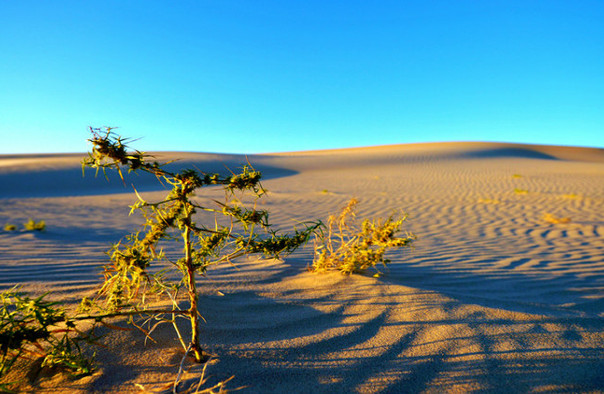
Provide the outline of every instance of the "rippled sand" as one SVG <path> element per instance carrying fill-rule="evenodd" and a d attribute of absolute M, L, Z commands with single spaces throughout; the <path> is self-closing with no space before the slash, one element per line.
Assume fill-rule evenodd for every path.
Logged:
<path fill-rule="evenodd" d="M 596 149 L 485 143 L 440 143 L 249 156 L 251 163 L 265 174 L 268 196 L 262 200 L 276 226 L 286 229 L 303 220 L 324 219 L 354 197 L 360 199 L 359 217 L 384 216 L 401 209 L 409 214 L 407 229 L 418 235 L 415 248 L 392 256 L 392 263 L 379 278 L 367 276 L 314 275 L 305 270 L 312 261 L 312 247 L 306 247 L 282 261 L 241 260 L 236 267 L 218 267 L 201 281 L 201 312 L 207 322 L 202 329 L 203 344 L 218 357 L 208 369 L 211 383 L 236 375 L 228 387 L 248 386 L 242 392 L 400 392 L 485 391 L 516 392 L 539 391 L 603 391 L 604 387 L 604 150 Z M 48 155 L 44 156 L 0 156 L 0 223 L 21 223 L 30 217 L 45 220 L 49 229 L 43 233 L 0 233 L 0 288 L 19 283 L 34 293 L 50 291 L 53 298 L 74 302 L 95 289 L 108 245 L 136 228 L 138 218 L 126 216 L 135 196 L 113 176 L 110 183 L 89 171 L 83 179 L 78 155 Z M 104 339 L 109 349 L 97 349 L 100 371 L 78 382 L 59 377 L 40 377 L 31 387 L 36 391 L 58 387 L 73 391 L 136 391 L 161 386 L 173 380 L 182 356 L 173 332 L 167 327 L 157 331 L 156 343 L 142 345 L 144 338 L 139 332 L 112 332 Z M 166 152 L 169 157 L 183 157 L 180 167 L 193 164 L 207 171 L 220 171 L 246 162 L 243 156 Z M 165 192 L 156 190 L 153 178 L 130 177 L 150 200 L 161 198 Z M 213 198 L 217 193 L 210 191 L 199 200 Z M 185 378 L 194 379 L 197 366 Z"/>

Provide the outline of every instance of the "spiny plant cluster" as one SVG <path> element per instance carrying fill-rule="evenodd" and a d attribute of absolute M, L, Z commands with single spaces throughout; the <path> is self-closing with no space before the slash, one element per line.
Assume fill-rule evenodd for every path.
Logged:
<path fill-rule="evenodd" d="M 210 266 L 226 262 L 245 255 L 259 253 L 269 258 L 276 258 L 291 252 L 306 242 L 321 223 L 307 223 L 300 229 L 295 229 L 293 234 L 280 234 L 269 224 L 269 211 L 257 209 L 256 200 L 265 193 L 260 182 L 262 174 L 246 164 L 239 172 L 224 176 L 217 173 L 204 173 L 190 168 L 175 172 L 168 170 L 165 163 L 150 160 L 151 156 L 139 151 L 130 151 L 125 140 L 113 133 L 111 128 L 91 129 L 93 149 L 83 163 L 83 167 L 117 171 L 123 181 L 123 171 L 134 172 L 140 171 L 152 174 L 161 182 L 171 186 L 171 190 L 163 200 L 149 203 L 137 193 L 138 200 L 131 208 L 131 213 L 138 211 L 142 213 L 144 222 L 141 230 L 130 235 L 125 241 L 115 244 L 110 252 L 111 263 L 104 268 L 105 281 L 100 293 L 102 311 L 113 313 L 142 313 L 172 316 L 166 319 L 178 330 L 173 318 L 178 315 L 188 318 L 191 324 L 191 340 L 187 347 L 179 332 L 182 345 L 200 362 L 206 358 L 199 344 L 199 320 L 197 282 L 196 275 L 203 275 Z M 225 198 L 223 202 L 214 200 L 211 205 L 201 204 L 193 197 L 200 188 L 215 186 L 223 188 Z M 149 295 L 162 295 L 172 302 L 169 309 L 149 311 L 144 308 Z M 179 241 L 182 246 L 182 256 L 173 259 L 162 252 L 162 241 Z M 168 275 L 169 268 L 151 274 L 149 268 L 153 262 L 166 263 L 178 276 Z M 212 223 L 199 223 L 195 215 L 200 211 L 216 215 Z M 236 193 L 251 195 L 255 202 L 247 207 L 235 197 Z M 177 300 L 178 293 L 182 289 L 187 292 L 189 304 L 184 310 Z M 100 304 L 86 300 L 91 306 Z"/>
<path fill-rule="evenodd" d="M 395 248 L 410 247 L 412 242 L 416 239 L 415 235 L 406 232 L 404 236 L 396 236 L 401 231 L 406 215 L 396 219 L 393 214 L 385 220 L 381 219 L 373 220 L 365 219 L 359 224 L 356 218 L 355 209 L 358 202 L 353 197 L 339 215 L 331 215 L 328 219 L 326 232 L 317 232 L 315 236 L 315 255 L 311 271 L 316 272 L 323 272 L 331 270 L 337 270 L 346 275 L 362 272 L 370 268 L 376 269 L 376 265 L 380 264 L 387 265 L 390 261 L 386 257 L 386 252 L 390 249 Z"/>

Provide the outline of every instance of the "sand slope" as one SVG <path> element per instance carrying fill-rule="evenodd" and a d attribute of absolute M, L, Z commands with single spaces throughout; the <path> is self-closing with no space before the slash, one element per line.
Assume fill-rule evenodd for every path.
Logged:
<path fill-rule="evenodd" d="M 300 221 L 323 218 L 341 208 L 352 196 L 360 199 L 360 216 L 384 216 L 399 208 L 409 213 L 408 229 L 419 236 L 416 247 L 393 257 L 393 263 L 379 279 L 368 276 L 313 275 L 304 270 L 312 260 L 312 248 L 304 248 L 283 261 L 241 260 L 237 267 L 216 268 L 202 284 L 203 342 L 218 358 L 208 369 L 213 382 L 236 375 L 229 387 L 248 386 L 243 392 L 416 392 L 469 391 L 516 392 L 539 391 L 603 391 L 604 383 L 604 150 L 594 149 L 487 143 L 445 143 L 405 145 L 249 156 L 250 162 L 267 176 L 264 185 L 270 192 L 261 204 L 271 211 L 271 220 L 284 229 Z M 21 283 L 34 292 L 51 291 L 52 297 L 75 301 L 95 288 L 107 246 L 135 228 L 138 218 L 126 216 L 135 196 L 117 179 L 94 178 L 90 171 L 83 180 L 78 155 L 0 156 L 0 222 L 20 223 L 29 217 L 47 220 L 48 232 L 37 234 L 0 232 L 0 287 Z M 112 351 L 97 350 L 101 371 L 77 382 L 58 377 L 38 379 L 32 387 L 37 391 L 59 387 L 77 391 L 139 391 L 138 383 L 147 388 L 158 387 L 174 378 L 180 356 L 174 333 L 167 327 L 157 333 L 159 343 L 135 350 L 144 341 L 140 333 L 111 332 L 105 340 Z M 178 164 L 213 171 L 236 167 L 247 159 L 241 156 L 186 153 L 162 153 L 184 159 Z M 151 178 L 130 177 L 149 199 L 162 197 Z M 570 218 L 570 223 L 551 223 L 551 218 Z"/>

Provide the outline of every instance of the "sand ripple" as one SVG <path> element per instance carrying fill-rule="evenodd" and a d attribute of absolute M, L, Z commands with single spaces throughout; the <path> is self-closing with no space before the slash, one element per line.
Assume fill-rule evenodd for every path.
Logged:
<path fill-rule="evenodd" d="M 415 249 L 391 256 L 393 262 L 379 279 L 368 276 L 313 275 L 304 270 L 313 258 L 309 246 L 283 261 L 241 260 L 237 268 L 219 267 L 202 281 L 203 342 L 219 359 L 210 369 L 213 381 L 236 375 L 233 385 L 249 385 L 245 392 L 530 392 L 595 392 L 604 390 L 604 207 L 604 154 L 598 149 L 462 143 L 415 145 L 254 156 L 250 159 L 267 169 L 269 175 L 264 184 L 270 195 L 260 203 L 271 211 L 271 220 L 285 229 L 300 221 L 326 218 L 353 197 L 360 199 L 359 216 L 385 216 L 398 209 L 409 213 L 408 229 L 419 236 Z M 44 166 L 40 172 L 30 158 L 10 157 L 0 158 L 0 180 L 11 187 L 1 190 L 0 222 L 20 223 L 30 217 L 47 220 L 46 234 L 0 233 L 0 287 L 21 283 L 34 292 L 51 291 L 52 297 L 74 301 L 94 288 L 107 246 L 135 227 L 138 218 L 125 216 L 133 196 L 112 186 L 107 189 L 95 180 L 83 188 L 76 181 L 77 157 L 35 158 Z M 112 351 L 99 350 L 103 370 L 85 382 L 44 382 L 37 390 L 60 385 L 75 391 L 137 391 L 136 382 L 149 387 L 170 381 L 180 359 L 173 333 L 168 327 L 157 329 L 158 342 L 133 353 L 124 344 L 143 345 L 137 333 L 110 333 L 106 340 Z M 200 163 L 237 162 L 238 157 L 187 154 L 186 161 Z M 50 174 L 70 174 L 62 184 L 62 177 L 47 179 Z M 161 193 L 148 188 L 149 197 L 159 197 Z M 23 178 L 33 182 L 22 187 Z"/>

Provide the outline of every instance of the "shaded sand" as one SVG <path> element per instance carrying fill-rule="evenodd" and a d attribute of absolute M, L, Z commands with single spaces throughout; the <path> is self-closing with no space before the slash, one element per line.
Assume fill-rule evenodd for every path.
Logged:
<path fill-rule="evenodd" d="M 235 268 L 227 266 L 214 269 L 201 283 L 201 312 L 207 322 L 202 329 L 203 344 L 217 357 L 207 369 L 211 384 L 235 375 L 227 387 L 248 386 L 241 392 L 531 392 L 600 392 L 604 390 L 604 150 L 596 149 L 484 143 L 440 143 L 249 156 L 249 161 L 265 173 L 269 194 L 261 204 L 270 210 L 272 221 L 286 230 L 299 221 L 322 218 L 342 207 L 352 196 L 360 199 L 359 216 L 384 216 L 399 208 L 409 213 L 408 229 L 419 236 L 415 249 L 398 253 L 380 278 L 368 276 L 313 275 L 304 270 L 312 261 L 312 249 L 308 246 L 282 261 L 241 260 Z M 34 293 L 50 291 L 53 298 L 74 302 L 95 288 L 107 246 L 135 228 L 138 218 L 126 216 L 135 196 L 116 179 L 94 178 L 91 172 L 82 180 L 78 155 L 0 156 L 0 222 L 22 223 L 29 217 L 46 220 L 49 230 L 40 234 L 0 232 L 0 288 L 19 283 Z M 146 343 L 140 332 L 109 332 L 104 340 L 109 349 L 96 348 L 99 372 L 76 382 L 60 376 L 41 375 L 28 387 L 34 391 L 124 392 L 163 387 L 174 379 L 182 354 L 172 330 L 165 326 L 156 332 L 157 343 Z M 183 153 L 162 154 L 183 159 L 180 164 L 218 171 L 246 162 L 242 156 Z M 162 197 L 151 178 L 132 178 L 149 199 Z M 199 376 L 200 366 L 192 366 L 184 381 L 189 384 Z M 217 195 L 211 189 L 201 200 Z"/>

